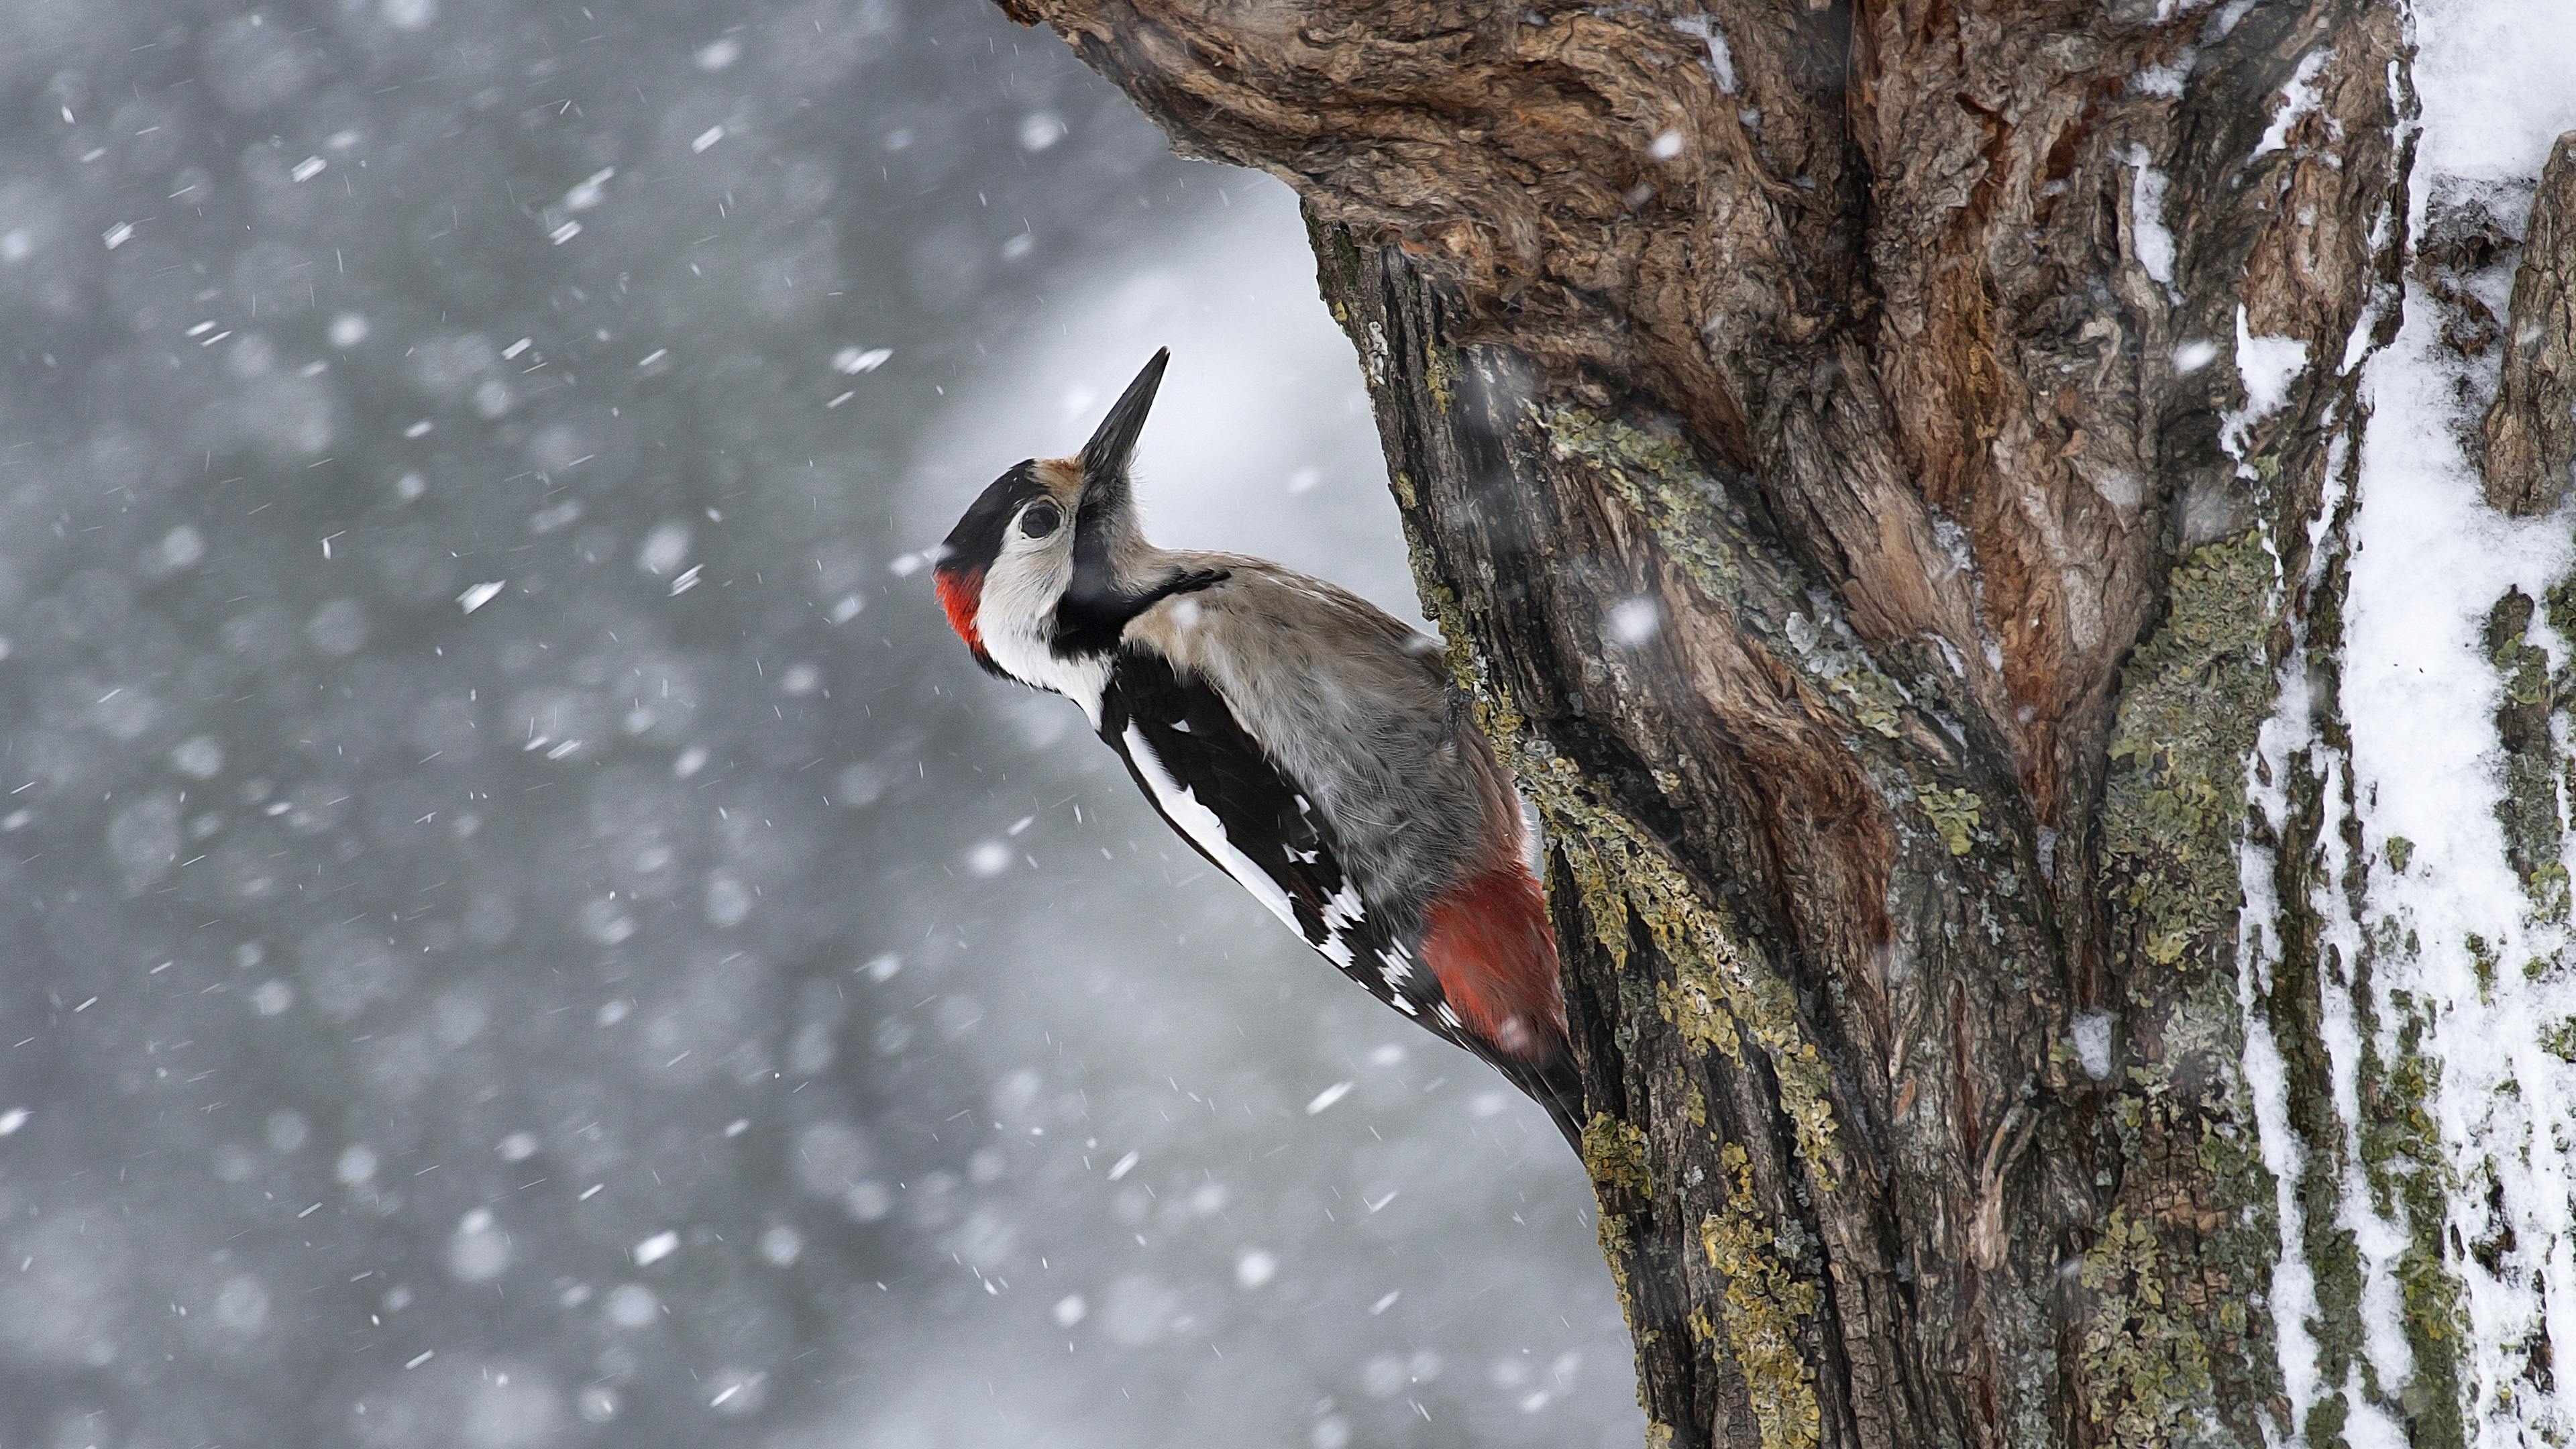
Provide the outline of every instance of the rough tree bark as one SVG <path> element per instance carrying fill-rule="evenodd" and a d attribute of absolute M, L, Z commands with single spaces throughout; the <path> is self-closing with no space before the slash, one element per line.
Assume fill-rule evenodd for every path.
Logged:
<path fill-rule="evenodd" d="M 2358 363 L 2396 328 L 2411 99 L 2407 44 L 2393 0 L 2199 6 L 2167 0 L 1663 0 L 1613 7 L 1542 0 L 1002 0 L 1015 19 L 1053 26 L 1191 153 L 1277 174 L 1305 199 L 1325 297 L 1361 352 L 1426 601 L 1548 831 L 1551 887 L 1592 1121 L 1585 1143 L 1655 1441 L 1676 1446 L 2254 1444 L 2287 1428 L 2266 1303 L 2278 1227 L 2239 1066 L 2249 1003 L 2289 1034 L 2313 1002 L 2239 992 L 2237 915 L 2248 758 L 2282 664 L 2337 597 L 2336 571 L 2310 554 L 2355 465 Z M 2292 1067 L 2292 1114 L 2327 1090 Z"/>
<path fill-rule="evenodd" d="M 2553 510 L 2565 493 L 2571 464 L 2576 464 L 2576 135 L 2561 137 L 2545 165 L 2522 243 L 2522 254 L 2503 335 L 2499 388 L 2480 430 L 2487 499 L 2491 505 L 2513 514 L 2541 514 Z"/>

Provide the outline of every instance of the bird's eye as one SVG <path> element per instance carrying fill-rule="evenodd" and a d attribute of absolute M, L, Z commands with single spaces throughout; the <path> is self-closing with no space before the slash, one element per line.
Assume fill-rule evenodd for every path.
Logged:
<path fill-rule="evenodd" d="M 1039 502 L 1023 512 L 1018 526 L 1025 537 L 1042 538 L 1049 536 L 1061 525 L 1061 514 L 1059 508 L 1051 502 Z"/>

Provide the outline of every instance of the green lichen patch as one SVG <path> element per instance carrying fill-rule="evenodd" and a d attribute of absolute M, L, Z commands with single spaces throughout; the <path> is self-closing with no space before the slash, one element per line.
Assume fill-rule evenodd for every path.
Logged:
<path fill-rule="evenodd" d="M 1655 987 L 1658 1010 L 1692 1045 L 1742 1062 L 1747 1042 L 1762 1052 L 1779 1084 L 1782 1110 L 1791 1120 L 1810 1175 L 1820 1190 L 1832 1191 L 1842 1165 L 1824 1062 L 1799 1019 L 1794 990 L 1743 944 L 1727 912 L 1703 899 L 1658 844 L 1603 799 L 1569 761 L 1524 735 L 1516 735 L 1511 753 L 1521 783 L 1548 824 L 1549 835 L 1577 885 L 1584 917 L 1612 959 L 1625 962 L 1632 926 L 1642 925 L 1673 974 Z"/>
<path fill-rule="evenodd" d="M 2085 1325 L 2082 1349 L 2084 1376 L 2094 1395 L 2088 1413 L 2119 1449 L 2166 1449 L 2176 1426 L 2171 1410 L 2209 1403 L 2214 1398 L 2207 1345 L 2195 1309 L 2203 1307 L 2169 1298 L 2163 1251 L 2154 1223 L 2123 1205 L 2114 1206 L 2103 1235 L 2083 1258 L 2078 1283 L 2094 1297 Z"/>
<path fill-rule="evenodd" d="M 2349 1420 L 2350 1406 L 2344 1394 L 2338 1390 L 2310 1406 L 2304 1439 L 2310 1449 L 2344 1449 L 2346 1442 L 2343 1432 Z"/>
<path fill-rule="evenodd" d="M 1648 1163 L 1647 1142 L 1643 1131 L 1603 1113 L 1595 1113 L 1582 1132 L 1582 1157 L 1591 1180 L 1603 1190 L 1627 1190 L 1646 1200 L 1653 1196 L 1653 1182 Z"/>
<path fill-rule="evenodd" d="M 1748 1155 L 1731 1142 L 1721 1150 L 1721 1165 L 1734 1181 L 1724 1209 L 1703 1219 L 1700 1237 L 1710 1265 L 1726 1277 L 1722 1320 L 1712 1325 L 1704 1311 L 1693 1316 L 1692 1329 L 1703 1341 L 1720 1338 L 1744 1378 L 1763 1449 L 1813 1449 L 1820 1439 L 1820 1412 L 1811 1370 L 1798 1349 L 1803 1327 L 1817 1312 L 1821 1297 L 1818 1283 L 1793 1271 L 1794 1252 L 1784 1253 L 1756 1198 Z"/>
<path fill-rule="evenodd" d="M 2265 645 L 2278 578 L 2277 563 L 2258 531 L 2195 549 L 2171 575 L 2167 616 L 2124 671 L 2103 812 L 2103 841 L 2113 920 L 2153 962 L 2196 971 L 2216 967 L 2227 953 L 2241 899 L 2237 847 L 2245 810 L 2245 764 L 2276 690 Z"/>
<path fill-rule="evenodd" d="M 2415 843 L 2403 836 L 2392 836 L 2385 842 L 2385 854 L 2393 873 L 2404 874 L 2410 865 Z"/>
<path fill-rule="evenodd" d="M 2400 1290 L 2400 1321 L 2414 1362 L 2413 1373 L 2396 1398 L 2409 1423 L 2411 1443 L 2425 1449 L 2460 1449 L 2469 1442 L 2462 1407 L 2461 1362 L 2467 1327 L 2462 1285 L 2447 1261 L 2448 1210 L 2460 1178 L 2445 1149 L 2430 1107 L 2440 1085 L 2440 1063 L 2422 1048 L 2430 1023 L 2430 1009 L 2405 990 L 2390 990 L 2384 1000 L 2395 1030 L 2384 1035 L 2366 995 L 2358 1082 L 2362 1111 L 2358 1154 L 2374 1210 L 2405 1225 L 2408 1240 L 2393 1271 Z"/>
<path fill-rule="evenodd" d="M 1454 349 L 1435 341 L 1426 348 L 1424 381 L 1435 405 L 1444 414 L 1454 410 L 1459 372 L 1457 353 Z"/>
<path fill-rule="evenodd" d="M 2556 696 L 2548 651 L 2527 638 L 2536 607 L 2531 597 L 2512 587 L 2491 608 L 2486 624 L 2486 645 L 2504 686 L 2494 719 L 2504 752 L 2503 790 L 2494 812 L 2505 836 L 2506 856 L 2539 918 L 2564 921 L 2570 915 L 2570 881 L 2560 858 L 2565 831 L 2559 788 L 2562 765 L 2549 723 Z M 2559 591 L 2551 591 L 2552 616 L 2557 618 L 2562 600 Z"/>
<path fill-rule="evenodd" d="M 1952 856 L 1967 856 L 1974 847 L 1981 822 L 1980 812 L 1983 803 L 1977 795 L 1965 789 L 1948 789 L 1932 786 L 1918 789 L 1915 799 Z"/>
<path fill-rule="evenodd" d="M 1635 1247 L 1626 1215 L 1605 1210 L 1597 1214 L 1596 1229 L 1598 1243 L 1613 1278 L 1614 1292 L 1624 1318 L 1641 1349 L 1652 1338 L 1652 1330 L 1639 1320 L 1636 1312 L 1628 1266 Z"/>
<path fill-rule="evenodd" d="M 2552 629 L 2564 640 L 2576 642 L 2576 575 L 2572 575 L 2545 589 L 2542 602 L 2542 614 Z"/>
<path fill-rule="evenodd" d="M 1362 273 L 1362 259 L 1346 228 L 1332 225 L 1329 229 L 1332 256 L 1339 270 L 1343 291 L 1356 292 L 1360 286 Z"/>
<path fill-rule="evenodd" d="M 2233 1114 L 2206 1121 L 2196 1146 L 2204 1177 L 2199 1191 L 2206 1208 L 2197 1222 L 2197 1249 L 2183 1277 L 2183 1301 L 2205 1303 L 2204 1332 L 2214 1353 L 2212 1370 L 2221 1416 L 2241 1430 L 2251 1429 L 2258 1409 L 2276 1405 L 2284 1391 L 2271 1317 L 2266 1306 L 2281 1245 L 2278 1183 L 2264 1162 L 2250 1100 L 2241 1083 L 2232 1088 L 2228 1103 Z"/>
<path fill-rule="evenodd" d="M 2121 1449 L 2195 1449 L 2237 1445 L 2247 1437 L 2229 1427 L 2223 1405 L 2280 1392 L 2256 1360 L 2269 1354 L 2255 1342 L 2269 1329 L 2254 1306 L 2264 1264 L 2261 1245 L 2244 1233 L 2243 1252 L 2213 1251 L 2211 1210 L 2187 1198 L 2144 1211 L 2124 1202 L 2113 1207 L 2102 1235 L 2082 1258 L 2077 1281 L 2088 1297 L 2078 1364 L 2087 1389 L 2085 1413 L 2101 1430 L 2101 1441 Z"/>
<path fill-rule="evenodd" d="M 2234 1068 L 2246 1046 L 2233 973 L 2211 972 L 2181 982 L 2162 999 L 2162 1041 L 2129 1071 L 2126 1089 L 2108 1103 L 2101 1122 L 2126 1170 L 2102 1233 L 2082 1260 L 2078 1282 L 2086 1292 L 2074 1364 L 2083 1410 L 2115 1449 L 2202 1449 L 2262 1442 L 2264 1417 L 2283 1391 L 2265 1300 L 2281 1244 L 2277 1183 L 2265 1166 L 2250 1102 Z"/>
<path fill-rule="evenodd" d="M 2564 1062 L 2576 1066 L 2576 1017 L 2566 1017 L 2543 1027 L 2538 1035 L 2538 1044 L 2542 1050 Z"/>
<path fill-rule="evenodd" d="M 1577 407 L 1531 411 L 1560 461 L 1580 460 L 1609 481 L 1617 493 L 1641 516 L 1678 563 L 1711 598 L 1732 601 L 1742 598 L 1741 541 L 1726 514 L 1722 489 L 1697 468 L 1679 444 Z"/>
<path fill-rule="evenodd" d="M 2375 1032 L 2364 1035 L 2357 1083 L 2363 1099 L 2358 1151 L 2375 1210 L 2384 1216 L 2398 1215 L 2403 1182 L 2445 1159 L 2429 1104 L 2439 1084 L 2439 1063 L 2419 1049 L 2426 1024 L 2424 1010 L 2407 990 L 2389 992 L 2387 1007 L 2399 1018 L 2393 1053 L 2384 1056 Z"/>
<path fill-rule="evenodd" d="M 1685 1041 L 1702 1053 L 1717 1052 L 1740 1060 L 1740 1040 L 1732 1015 L 1726 1010 L 1723 993 L 1700 972 L 1682 972 L 1677 982 L 1656 984 L 1656 1002 L 1659 1015 L 1677 1029 Z"/>
<path fill-rule="evenodd" d="M 2279 821 L 2280 841 L 2272 853 L 2279 952 L 2265 972 L 2251 958 L 2239 968 L 2252 971 L 2251 994 L 2282 1050 L 2288 1123 L 2302 1146 L 2292 1184 L 2299 1222 L 2298 1240 L 2310 1270 L 2317 1305 L 2306 1321 L 2320 1383 L 2344 1384 L 2363 1355 L 2362 1298 L 2366 1280 L 2356 1231 L 2344 1223 L 2344 1196 L 2352 1165 L 2324 1044 L 2329 993 L 2348 989 L 2341 953 L 2320 903 L 2336 887 L 2318 845 L 2330 814 L 2329 788 L 2342 791 L 2338 812 L 2349 821 L 2352 802 L 2349 774 L 2321 765 L 2321 746 L 2294 751 L 2286 762 L 2285 792 L 2289 807 Z M 2358 909 L 2358 873 L 2344 877 L 2348 907 Z M 2401 859 L 2411 855 L 2411 847 L 2392 840 L 2388 848 Z M 2325 1408 L 2311 1407 L 2310 1426 Z"/>

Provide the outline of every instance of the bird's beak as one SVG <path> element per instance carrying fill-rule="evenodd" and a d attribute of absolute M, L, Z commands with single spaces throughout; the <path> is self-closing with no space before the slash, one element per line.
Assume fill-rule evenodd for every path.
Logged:
<path fill-rule="evenodd" d="M 1168 347 L 1157 351 L 1110 410 L 1080 454 L 1085 494 L 1124 483 L 1131 457 L 1170 357 Z"/>

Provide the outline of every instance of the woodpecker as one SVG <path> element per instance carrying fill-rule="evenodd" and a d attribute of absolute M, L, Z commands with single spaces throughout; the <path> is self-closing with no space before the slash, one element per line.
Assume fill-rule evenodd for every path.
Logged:
<path fill-rule="evenodd" d="M 1543 1105 L 1578 1149 L 1583 1115 L 1559 981 L 1557 952 L 1515 791 L 1442 668 L 1440 645 L 1342 588 L 1255 557 L 1154 547 L 1142 535 L 1128 467 L 1170 355 L 1157 351 L 1074 458 L 1023 460 L 978 496 L 943 543 L 933 579 L 949 622 L 988 673 L 1073 699 L 1168 824 L 1337 967 L 1396 1010 L 1488 1062 Z"/>

